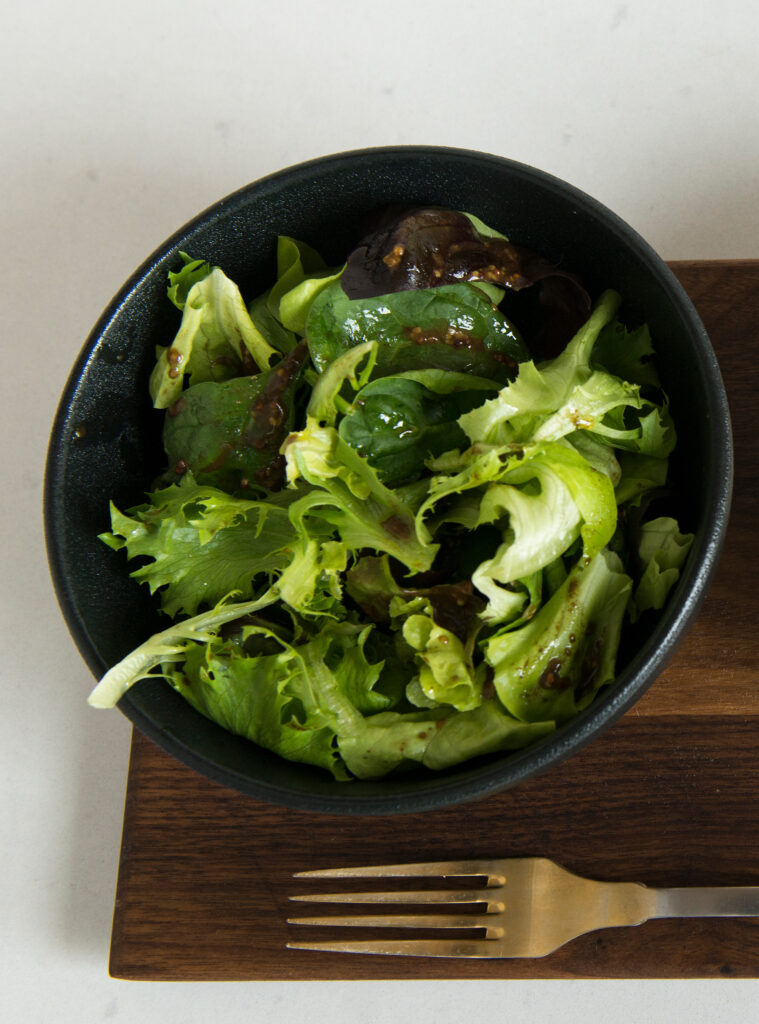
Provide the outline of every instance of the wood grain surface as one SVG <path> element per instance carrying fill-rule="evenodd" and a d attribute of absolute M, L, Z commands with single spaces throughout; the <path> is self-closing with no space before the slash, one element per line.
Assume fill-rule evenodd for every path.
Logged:
<path fill-rule="evenodd" d="M 284 946 L 296 930 L 284 922 L 293 910 L 287 896 L 314 888 L 315 884 L 291 879 L 294 871 L 337 865 L 469 857 L 545 855 L 590 878 L 640 881 L 650 885 L 759 884 L 759 675 L 757 668 L 759 605 L 754 578 L 759 562 L 756 534 L 759 456 L 754 417 L 759 376 L 756 361 L 759 315 L 759 261 L 672 263 L 701 314 L 719 358 L 732 410 L 736 457 L 735 491 L 727 544 L 716 579 L 697 622 L 670 666 L 640 702 L 612 728 L 562 765 L 503 794 L 456 808 L 397 818 L 314 815 L 261 803 L 219 786 L 179 764 L 136 732 L 133 738 L 109 967 L 113 977 L 148 980 L 759 977 L 759 919 L 716 919 L 649 922 L 637 928 L 609 929 L 584 936 L 543 959 L 476 961 L 347 955 L 288 950 Z"/>

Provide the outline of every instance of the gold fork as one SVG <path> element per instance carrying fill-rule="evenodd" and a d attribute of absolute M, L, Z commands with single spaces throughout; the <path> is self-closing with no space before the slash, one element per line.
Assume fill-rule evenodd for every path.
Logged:
<path fill-rule="evenodd" d="M 435 909 L 476 906 L 477 913 L 423 913 L 373 916 L 365 915 L 290 918 L 288 924 L 374 928 L 442 930 L 480 930 L 468 938 L 350 941 L 290 942 L 287 948 L 357 953 L 475 958 L 544 957 L 579 935 L 602 928 L 638 925 L 652 918 L 759 916 L 759 887 L 699 887 L 654 889 L 638 883 L 593 881 L 574 875 L 547 858 L 520 858 L 499 860 L 472 860 L 331 869 L 299 872 L 293 878 L 370 879 L 485 878 L 485 888 L 325 893 L 291 896 L 291 900 L 310 903 L 435 905 Z"/>

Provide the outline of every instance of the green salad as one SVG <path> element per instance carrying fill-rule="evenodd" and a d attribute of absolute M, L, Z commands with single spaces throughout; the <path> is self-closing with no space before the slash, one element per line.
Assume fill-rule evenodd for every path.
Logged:
<path fill-rule="evenodd" d="M 649 515 L 650 500 L 662 492 L 676 438 L 646 325 L 630 329 L 616 318 L 621 296 L 606 290 L 592 301 L 579 278 L 462 212 L 430 208 L 379 212 L 342 267 L 328 267 L 312 247 L 288 237 L 278 238 L 276 281 L 249 302 L 219 267 L 186 255 L 169 278 L 168 297 L 182 314 L 176 336 L 158 350 L 149 388 L 155 407 L 165 411 L 163 438 L 167 468 L 142 505 L 123 511 L 111 505 L 111 529 L 101 540 L 135 560 L 132 576 L 156 594 L 168 624 L 106 673 L 89 698 L 94 707 L 112 707 L 138 681 L 160 676 L 209 720 L 285 758 L 317 766 L 341 780 L 376 778 L 417 766 L 439 770 L 477 756 L 521 748 L 554 731 L 591 703 L 601 687 L 613 685 L 620 635 L 635 620 L 663 607 L 693 540 L 672 517 Z"/>

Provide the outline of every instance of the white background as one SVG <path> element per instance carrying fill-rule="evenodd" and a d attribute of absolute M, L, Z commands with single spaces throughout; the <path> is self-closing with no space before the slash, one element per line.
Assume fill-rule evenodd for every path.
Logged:
<path fill-rule="evenodd" d="M 97 315 L 137 264 L 189 217 L 250 180 L 306 158 L 369 145 L 416 143 L 469 147 L 506 155 L 550 171 L 597 197 L 640 231 L 665 258 L 759 257 L 758 8 L 754 1 L 501 3 L 402 0 L 307 2 L 245 0 L 97 0 L 0 2 L 0 241 L 0 320 L 2 503 L 0 781 L 3 793 L 0 822 L 0 1014 L 8 1022 L 227 1021 L 436 1021 L 585 1022 L 589 1020 L 721 1022 L 753 1019 L 754 982 L 579 982 L 140 984 L 112 981 L 106 972 L 130 729 L 119 713 L 93 712 L 84 703 L 92 681 L 64 627 L 48 578 L 41 528 L 41 485 L 48 432 L 67 373 Z"/>

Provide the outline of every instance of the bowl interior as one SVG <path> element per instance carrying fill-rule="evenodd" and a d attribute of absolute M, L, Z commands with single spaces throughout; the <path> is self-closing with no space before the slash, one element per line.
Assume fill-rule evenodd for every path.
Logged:
<path fill-rule="evenodd" d="M 141 502 L 150 482 L 162 470 L 161 415 L 152 409 L 146 388 L 157 344 L 166 344 L 177 330 L 179 315 L 166 298 L 166 274 L 177 266 L 179 249 L 220 265 L 250 299 L 274 280 L 276 235 L 286 234 L 305 240 L 338 265 L 355 242 L 362 215 L 386 203 L 433 204 L 469 211 L 513 238 L 581 275 L 592 295 L 612 286 L 623 295 L 622 317 L 630 327 L 646 321 L 652 330 L 662 382 L 668 392 L 680 439 L 671 470 L 679 491 L 677 515 L 697 537 L 681 580 L 657 623 L 621 651 L 617 683 L 578 718 L 553 736 L 517 754 L 486 759 L 439 774 L 420 773 L 371 783 L 338 783 L 316 768 L 289 763 L 213 725 L 161 681 L 139 683 L 119 706 L 148 736 L 186 763 L 214 779 L 258 797 L 313 810 L 356 813 L 385 813 L 426 809 L 483 795 L 532 775 L 568 755 L 618 717 L 656 677 L 694 617 L 714 569 L 727 521 L 731 473 L 729 420 L 720 375 L 705 332 L 684 293 L 661 260 L 628 226 L 584 194 L 539 171 L 499 158 L 462 151 L 402 148 L 345 154 L 298 166 L 253 184 L 215 205 L 170 239 L 135 273 L 97 323 L 68 382 L 51 438 L 46 485 L 46 521 L 51 569 L 63 611 L 81 652 L 96 676 L 164 625 L 144 589 L 128 578 L 127 560 L 96 539 L 109 526 L 108 503 L 112 498 L 122 509 Z"/>

